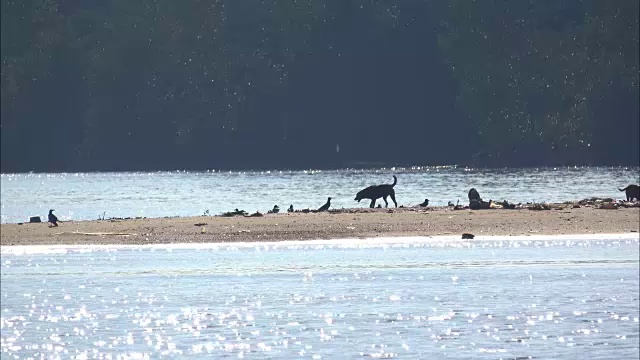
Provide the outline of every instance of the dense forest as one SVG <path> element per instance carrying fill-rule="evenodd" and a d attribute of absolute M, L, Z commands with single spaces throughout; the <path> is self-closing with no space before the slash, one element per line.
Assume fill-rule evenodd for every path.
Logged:
<path fill-rule="evenodd" d="M 1 172 L 245 168 L 326 168 L 375 165 L 421 165 L 522 166 L 595 164 L 639 165 L 639 0 L 566 0 L 447 0 L 232 0 L 151 0 L 147 1 L 1 0 Z"/>

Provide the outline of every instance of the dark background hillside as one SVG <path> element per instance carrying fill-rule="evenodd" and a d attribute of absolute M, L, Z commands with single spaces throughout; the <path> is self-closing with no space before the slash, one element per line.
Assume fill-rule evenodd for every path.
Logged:
<path fill-rule="evenodd" d="M 584 164 L 638 165 L 640 152 L 638 0 L 576 1 L 539 0 L 519 1 L 334 0 L 302 1 L 168 1 L 2 0 L 1 172 L 241 168 L 296 168 L 357 166 L 363 164 L 466 164 L 476 166 L 526 166 Z"/>

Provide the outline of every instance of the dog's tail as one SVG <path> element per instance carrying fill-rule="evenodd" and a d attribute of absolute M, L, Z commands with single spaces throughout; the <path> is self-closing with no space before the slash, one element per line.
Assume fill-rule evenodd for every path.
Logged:
<path fill-rule="evenodd" d="M 394 175 L 393 174 L 394 181 L 391 185 L 393 188 L 397 183 L 397 177 Z"/>
<path fill-rule="evenodd" d="M 630 185 L 622 189 L 617 189 L 620 191 L 626 191 L 629 187 Z"/>

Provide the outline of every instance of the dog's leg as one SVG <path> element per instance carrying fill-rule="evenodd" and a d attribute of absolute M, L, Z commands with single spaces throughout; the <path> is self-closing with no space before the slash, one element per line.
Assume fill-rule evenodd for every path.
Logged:
<path fill-rule="evenodd" d="M 374 208 L 376 200 L 377 199 L 372 199 L 371 203 L 370 204 L 370 208 Z"/>
<path fill-rule="evenodd" d="M 385 203 L 385 208 L 389 207 L 388 206 L 387 196 L 386 194 L 383 198 L 383 199 Z"/>
<path fill-rule="evenodd" d="M 395 197 L 395 192 L 391 192 L 390 195 L 391 198 L 394 203 L 394 204 L 397 209 L 397 203 Z"/>

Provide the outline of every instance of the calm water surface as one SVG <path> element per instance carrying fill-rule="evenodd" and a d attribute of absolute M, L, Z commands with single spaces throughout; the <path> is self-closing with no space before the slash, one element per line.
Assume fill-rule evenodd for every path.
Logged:
<path fill-rule="evenodd" d="M 4 247 L 1 262 L 1 358 L 125 358 L 240 357 L 260 359 L 275 358 L 354 358 L 557 359 L 633 359 L 639 357 L 639 238 L 629 235 L 605 238 L 520 238 L 513 240 L 444 241 L 435 239 L 332 241 L 297 243 L 208 245 L 204 247 L 142 247 L 26 248 L 26 253 Z"/>
<path fill-rule="evenodd" d="M 105 213 L 106 217 L 138 217 L 187 216 L 201 215 L 207 210 L 213 215 L 239 208 L 252 212 L 258 211 L 265 212 L 277 204 L 284 210 L 291 204 L 296 208 L 319 208 L 331 195 L 333 207 L 369 206 L 366 202 L 358 203 L 353 200 L 356 192 L 370 184 L 391 183 L 393 174 L 398 174 L 397 199 L 400 205 L 416 205 L 429 197 L 431 205 L 446 205 L 448 201 L 466 201 L 468 191 L 472 186 L 478 189 L 483 198 L 516 202 L 558 202 L 595 196 L 619 198 L 625 197 L 617 189 L 640 181 L 639 168 L 601 167 L 485 170 L 451 167 L 417 167 L 407 168 L 368 170 L 237 172 L 190 172 L 30 174 L 0 174 L 1 208 L 2 223 L 28 221 L 29 216 L 45 216 L 52 207 L 61 219 L 93 220 Z"/>

